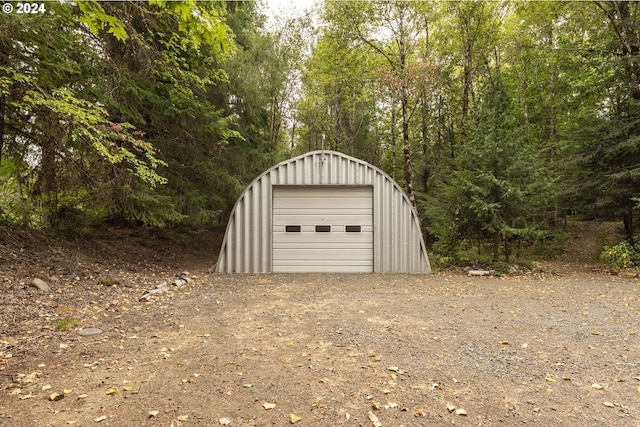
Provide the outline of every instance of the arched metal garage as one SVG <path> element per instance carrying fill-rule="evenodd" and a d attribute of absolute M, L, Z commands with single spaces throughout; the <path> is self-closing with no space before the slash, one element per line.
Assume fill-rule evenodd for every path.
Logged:
<path fill-rule="evenodd" d="M 335 151 L 313 151 L 277 164 L 257 177 L 241 195 L 232 210 L 217 263 L 213 271 L 244 273 L 273 272 L 383 272 L 430 273 L 431 270 L 417 215 L 400 186 L 389 176 L 378 168 L 362 160 Z"/>

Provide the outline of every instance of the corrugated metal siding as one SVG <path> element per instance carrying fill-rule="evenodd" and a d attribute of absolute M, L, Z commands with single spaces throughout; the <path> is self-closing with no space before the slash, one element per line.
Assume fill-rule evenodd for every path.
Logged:
<path fill-rule="evenodd" d="M 272 209 L 273 186 L 300 185 L 339 186 L 373 186 L 374 256 L 374 272 L 431 273 L 431 268 L 415 211 L 399 185 L 380 169 L 361 160 L 334 151 L 314 151 L 283 162 L 271 168 L 254 180 L 242 194 L 233 209 L 230 217 L 215 271 L 224 272 L 253 273 L 272 271 Z"/>

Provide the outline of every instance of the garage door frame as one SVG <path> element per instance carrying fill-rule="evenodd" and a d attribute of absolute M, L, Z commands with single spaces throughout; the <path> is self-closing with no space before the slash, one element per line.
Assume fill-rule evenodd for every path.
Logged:
<path fill-rule="evenodd" d="M 375 193 L 373 185 L 272 185 L 271 220 L 271 272 L 333 272 L 370 273 L 375 270 Z M 367 219 L 360 224 L 351 224 L 346 218 L 343 222 L 338 218 L 333 218 L 331 224 L 332 228 L 331 233 L 342 233 L 326 235 L 313 228 L 317 225 L 321 226 L 325 223 L 315 216 L 336 216 L 328 213 L 309 214 L 309 218 L 301 217 L 301 221 L 287 220 L 283 224 L 278 223 L 281 218 L 276 218 L 276 210 L 280 201 L 275 200 L 279 195 L 284 196 L 284 191 L 291 190 L 300 190 L 308 192 L 327 190 L 337 190 L 364 189 L 369 200 L 367 208 L 370 213 Z M 295 234 L 291 234 L 292 240 L 283 241 L 286 234 L 276 235 L 276 233 L 284 233 L 284 228 L 287 222 L 299 222 L 302 227 L 301 236 L 307 236 L 311 239 L 318 236 L 318 240 L 301 240 L 302 245 L 292 245 L 301 249 L 302 254 L 296 254 L 292 247 L 275 247 L 281 244 L 285 246 L 295 242 Z M 339 257 L 332 259 L 321 256 L 313 262 L 309 263 L 310 256 L 314 250 L 318 250 L 320 255 L 328 250 L 342 251 L 346 259 L 352 259 L 353 263 L 339 264 Z M 352 252 L 346 246 L 340 247 L 352 234 L 345 229 L 349 225 L 362 225 L 362 234 L 357 235 L 360 242 L 354 242 L 355 247 Z M 283 253 L 288 251 L 300 260 L 290 260 L 290 265 L 278 265 L 277 263 L 283 260 Z M 362 243 L 369 247 L 363 248 L 358 248 L 358 243 Z M 358 258 L 365 262 L 358 264 Z M 356 204 L 355 209 L 363 209 Z M 335 248 L 327 247 L 335 244 Z M 287 214 L 280 214 L 283 218 Z M 331 200 L 330 196 L 327 201 Z"/>

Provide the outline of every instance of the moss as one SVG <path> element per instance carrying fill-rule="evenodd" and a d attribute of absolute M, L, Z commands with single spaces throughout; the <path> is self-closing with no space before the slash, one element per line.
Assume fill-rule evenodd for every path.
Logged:
<path fill-rule="evenodd" d="M 68 330 L 70 328 L 75 326 L 79 323 L 77 319 L 71 318 L 62 318 L 64 319 L 59 319 L 55 324 L 55 329 L 63 332 Z"/>

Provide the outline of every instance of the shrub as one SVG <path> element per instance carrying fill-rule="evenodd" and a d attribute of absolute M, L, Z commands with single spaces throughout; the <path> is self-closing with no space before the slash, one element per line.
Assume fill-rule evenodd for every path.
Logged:
<path fill-rule="evenodd" d="M 636 265 L 640 265 L 640 249 L 639 244 L 633 245 L 626 241 L 620 243 L 611 247 L 607 246 L 604 247 L 600 255 L 600 259 L 608 266 L 612 268 L 628 268 Z"/>

